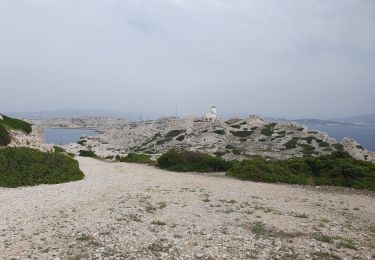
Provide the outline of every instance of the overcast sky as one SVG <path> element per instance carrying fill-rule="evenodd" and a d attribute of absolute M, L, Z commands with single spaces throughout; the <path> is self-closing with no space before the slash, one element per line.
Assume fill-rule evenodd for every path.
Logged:
<path fill-rule="evenodd" d="M 0 111 L 26 111 L 70 108 L 150 111 L 156 113 L 173 114 L 177 105 L 181 114 L 202 114 L 212 105 L 217 105 L 219 113 L 241 113 L 291 117 L 317 117 L 326 118 L 375 112 L 375 0 L 369 0 L 133 0 L 0 0 Z"/>

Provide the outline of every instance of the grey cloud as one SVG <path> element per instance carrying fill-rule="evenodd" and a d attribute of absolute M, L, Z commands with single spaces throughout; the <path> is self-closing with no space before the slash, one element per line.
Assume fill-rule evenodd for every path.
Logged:
<path fill-rule="evenodd" d="M 221 112 L 254 113 L 279 116 L 316 116 L 325 117 L 374 112 L 375 78 L 373 71 L 375 63 L 375 2 L 371 0 L 337 0 L 285 1 L 209 0 L 205 1 L 191 0 L 41 0 L 25 1 L 3 0 L 0 4 L 0 85 L 1 96 L 0 110 L 38 110 L 76 107 L 124 110 L 148 110 L 165 114 L 172 113 L 177 104 L 183 114 L 203 113 L 209 105 L 216 104 Z"/>

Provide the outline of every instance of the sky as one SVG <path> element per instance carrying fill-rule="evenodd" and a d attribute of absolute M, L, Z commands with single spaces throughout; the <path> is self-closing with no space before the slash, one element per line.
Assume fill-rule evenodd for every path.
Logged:
<path fill-rule="evenodd" d="M 155 114 L 174 115 L 177 106 L 179 115 L 200 115 L 205 113 L 211 105 L 216 105 L 219 114 L 255 114 L 277 117 L 306 117 L 327 118 L 371 113 L 375 113 L 375 0 L 131 0 L 0 0 L 0 111 L 31 111 L 65 109 L 101 109 L 121 111 L 148 111 Z"/>

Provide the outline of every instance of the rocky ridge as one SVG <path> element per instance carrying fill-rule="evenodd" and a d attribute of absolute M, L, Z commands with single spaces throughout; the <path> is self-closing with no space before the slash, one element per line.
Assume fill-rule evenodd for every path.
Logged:
<path fill-rule="evenodd" d="M 130 152 L 147 153 L 156 158 L 170 149 L 183 149 L 202 152 L 219 156 L 227 160 L 252 158 L 258 156 L 271 159 L 285 159 L 307 155 L 318 155 L 330 153 L 334 151 L 345 151 L 360 160 L 375 162 L 375 153 L 366 150 L 353 139 L 344 138 L 339 144 L 335 139 L 320 131 L 310 130 L 305 126 L 295 123 L 279 123 L 265 120 L 256 116 L 251 116 L 245 119 L 233 119 L 225 121 L 220 118 L 214 122 L 205 122 L 200 118 L 193 117 L 185 118 L 163 118 L 156 120 L 137 122 L 128 122 L 112 127 L 102 128 L 100 134 L 95 137 L 87 137 L 82 140 L 83 145 L 75 144 L 64 146 L 69 152 L 77 152 L 82 149 L 90 149 L 100 156 L 106 157 L 120 155 L 125 155 Z"/>

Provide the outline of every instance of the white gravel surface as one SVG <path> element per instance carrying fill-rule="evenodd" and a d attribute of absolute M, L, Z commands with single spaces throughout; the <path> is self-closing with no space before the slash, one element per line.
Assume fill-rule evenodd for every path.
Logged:
<path fill-rule="evenodd" d="M 110 163 L 88 158 L 78 158 L 81 168 L 86 176 L 85 180 L 69 183 L 12 189 L 0 188 L 0 259 L 211 259 L 337 259 L 344 258 L 373 259 L 375 255 L 375 204 L 374 193 L 353 191 L 348 189 L 333 189 L 247 182 L 227 178 L 219 174 L 207 175 L 167 172 L 149 166 L 120 163 Z"/>

